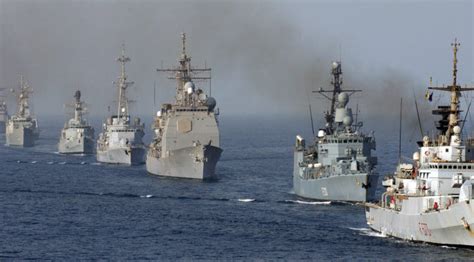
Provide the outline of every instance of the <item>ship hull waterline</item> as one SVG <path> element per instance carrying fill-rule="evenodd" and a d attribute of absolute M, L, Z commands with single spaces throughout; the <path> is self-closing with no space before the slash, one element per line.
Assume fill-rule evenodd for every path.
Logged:
<path fill-rule="evenodd" d="M 61 154 L 93 154 L 94 152 L 94 140 L 90 138 L 83 138 L 79 141 L 81 142 L 71 141 L 66 141 L 62 139 L 59 143 L 58 148 L 58 152 Z"/>
<path fill-rule="evenodd" d="M 366 204 L 366 217 L 368 226 L 373 230 L 387 236 L 393 237 L 410 241 L 444 245 L 474 247 L 474 202 L 471 200 L 457 203 L 452 205 L 447 209 L 436 211 L 427 212 L 422 214 L 403 214 L 398 211 L 380 207 L 373 204 Z"/>
<path fill-rule="evenodd" d="M 297 151 L 294 155 L 293 180 L 293 190 L 296 195 L 308 199 L 330 201 L 355 202 L 367 202 L 375 199 L 375 192 L 378 179 L 377 173 L 352 173 L 327 176 L 311 179 L 306 179 L 302 176 L 304 168 L 299 166 L 299 164 L 303 159 L 303 151 Z"/>
<path fill-rule="evenodd" d="M 219 160 L 223 150 L 220 148 L 209 145 L 204 146 L 194 146 L 172 151 L 167 157 L 159 158 L 147 155 L 146 166 L 147 172 L 152 175 L 167 177 L 207 180 L 216 180 L 218 177 L 215 171 L 217 163 Z M 196 159 L 204 159 L 201 161 Z"/>
<path fill-rule="evenodd" d="M 293 183 L 293 190 L 296 195 L 308 199 L 330 201 L 355 202 L 366 202 L 374 200 L 375 188 L 378 178 L 376 174 L 369 175 L 365 173 L 353 174 L 333 176 L 315 179 L 303 179 L 298 176 L 294 176 Z M 368 189 L 365 185 L 369 185 Z"/>
<path fill-rule="evenodd" d="M 35 133 L 33 128 L 26 128 L 21 126 L 17 128 L 11 127 L 12 126 L 7 126 L 6 131 L 6 143 L 8 146 L 25 147 L 33 147 L 38 136 Z"/>
<path fill-rule="evenodd" d="M 140 165 L 144 163 L 145 156 L 146 152 L 145 148 L 141 147 L 132 147 L 130 148 L 117 148 L 105 150 L 106 151 L 97 150 L 97 161 L 99 162 L 111 164 L 138 165 Z"/>

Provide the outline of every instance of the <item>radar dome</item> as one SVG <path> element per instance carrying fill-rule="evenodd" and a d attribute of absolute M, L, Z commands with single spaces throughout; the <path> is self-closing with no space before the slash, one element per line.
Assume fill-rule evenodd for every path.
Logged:
<path fill-rule="evenodd" d="M 343 92 L 339 94 L 338 97 L 338 102 L 344 105 L 344 107 L 347 103 L 349 99 L 349 97 L 347 93 Z"/>
<path fill-rule="evenodd" d="M 190 82 L 186 82 L 184 86 L 184 88 L 188 93 L 189 94 L 193 93 L 195 88 L 195 86 L 193 82 L 189 81 Z"/>
<path fill-rule="evenodd" d="M 413 160 L 415 161 L 419 161 L 420 160 L 420 156 L 419 152 L 414 152 L 413 155 Z"/>
<path fill-rule="evenodd" d="M 212 111 L 215 107 L 217 103 L 215 99 L 216 98 L 210 97 L 209 96 L 206 100 L 206 105 L 207 105 L 209 110 Z"/>
<path fill-rule="evenodd" d="M 318 138 L 322 138 L 326 136 L 326 132 L 324 130 L 320 129 L 318 132 Z"/>
<path fill-rule="evenodd" d="M 332 68 L 335 69 L 339 66 L 339 63 L 337 62 L 333 62 L 332 64 Z"/>
<path fill-rule="evenodd" d="M 350 116 L 345 116 L 343 119 L 343 123 L 345 126 L 349 126 L 352 125 L 353 121 L 352 117 Z"/>
<path fill-rule="evenodd" d="M 462 129 L 458 126 L 456 126 L 453 128 L 453 132 L 456 134 L 460 134 L 461 130 Z"/>

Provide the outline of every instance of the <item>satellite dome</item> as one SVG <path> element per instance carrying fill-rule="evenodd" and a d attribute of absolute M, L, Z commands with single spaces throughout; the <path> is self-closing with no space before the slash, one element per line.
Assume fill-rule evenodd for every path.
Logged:
<path fill-rule="evenodd" d="M 349 126 L 352 125 L 353 121 L 352 117 L 350 116 L 345 116 L 343 119 L 343 123 L 345 126 Z"/>
<path fill-rule="evenodd" d="M 207 105 L 209 110 L 212 111 L 215 107 L 217 103 L 215 99 L 216 98 L 210 97 L 209 96 L 206 100 L 206 105 Z"/>
<path fill-rule="evenodd" d="M 418 152 L 414 152 L 413 155 L 413 160 L 415 161 L 419 161 L 420 159 L 420 153 Z"/>
<path fill-rule="evenodd" d="M 460 135 L 461 130 L 462 129 L 458 126 L 456 126 L 453 128 L 453 132 L 458 135 L 459 133 Z"/>
<path fill-rule="evenodd" d="M 318 138 L 322 138 L 326 136 L 326 134 L 325 130 L 321 129 L 318 131 Z"/>
<path fill-rule="evenodd" d="M 347 93 L 343 92 L 339 94 L 338 97 L 338 102 L 344 105 L 344 107 L 347 103 L 349 99 L 349 95 Z"/>
<path fill-rule="evenodd" d="M 184 86 L 184 89 L 189 93 L 187 94 L 192 94 L 190 93 L 194 92 L 195 86 L 193 82 L 189 81 L 190 82 L 186 82 Z"/>
<path fill-rule="evenodd" d="M 332 68 L 335 69 L 339 66 L 339 63 L 335 61 L 332 63 Z"/>
<path fill-rule="evenodd" d="M 162 113 L 160 109 L 159 111 L 157 111 L 156 115 L 157 117 L 161 117 Z"/>

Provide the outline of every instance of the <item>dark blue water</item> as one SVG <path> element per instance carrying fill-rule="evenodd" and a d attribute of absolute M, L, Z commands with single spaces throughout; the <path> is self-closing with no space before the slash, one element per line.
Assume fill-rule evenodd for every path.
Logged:
<path fill-rule="evenodd" d="M 413 243 L 382 237 L 367 229 L 364 212 L 361 206 L 337 203 L 299 201 L 291 192 L 292 148 L 295 133 L 308 123 L 302 121 L 223 118 L 221 122 L 222 145 L 225 151 L 217 169 L 221 179 L 214 183 L 153 177 L 146 174 L 144 166 L 128 167 L 98 164 L 93 156 L 63 156 L 55 153 L 58 134 L 64 119 L 45 119 L 42 123 L 41 139 L 35 148 L 21 149 L 5 147 L 3 135 L 0 147 L 0 259 L 52 259 L 56 260 L 87 259 L 132 260 L 138 259 L 171 260 L 279 259 L 284 260 L 373 260 L 390 259 L 405 260 L 472 259 L 474 251 Z M 397 139 L 387 135 L 379 134 L 378 150 L 381 173 L 390 172 L 396 161 L 396 143 L 383 143 L 382 138 L 391 141 Z"/>

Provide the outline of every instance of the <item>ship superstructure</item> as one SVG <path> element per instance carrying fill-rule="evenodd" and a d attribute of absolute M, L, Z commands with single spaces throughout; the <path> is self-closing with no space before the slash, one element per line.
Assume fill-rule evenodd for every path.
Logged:
<path fill-rule="evenodd" d="M 342 90 L 342 67 L 340 62 L 333 62 L 331 71 L 332 77 L 332 89 L 315 91 L 330 100 L 330 109 L 325 113 L 326 126 L 318 131 L 313 143 L 307 147 L 303 138 L 297 135 L 294 155 L 293 186 L 295 194 L 305 198 L 321 200 L 365 202 L 373 198 L 378 177 L 375 168 L 378 159 L 371 154 L 376 145 L 374 135 L 366 135 L 361 132 L 362 122 L 353 123 L 352 109 L 348 107 L 350 95 L 361 90 Z"/>
<path fill-rule="evenodd" d="M 474 203 L 473 199 L 474 171 L 474 140 L 470 139 L 465 140 L 462 135 L 465 122 L 460 117 L 461 110 L 460 103 L 461 93 L 465 91 L 473 91 L 474 88 L 461 87 L 457 82 L 457 55 L 459 44 L 456 40 L 452 45 L 454 54 L 453 65 L 453 81 L 451 85 L 440 87 L 429 87 L 429 89 L 447 92 L 450 94 L 450 104 L 446 106 L 438 106 L 432 113 L 442 116 L 436 127 L 439 133 L 436 137 L 424 136 L 419 145 L 419 150 L 413 154 L 413 163 L 403 163 L 399 164 L 395 173 L 386 177 L 383 183 L 386 189 L 378 204 L 366 204 L 366 216 L 368 225 L 374 230 L 387 235 L 408 240 L 427 242 L 446 245 L 457 245 L 474 246 Z"/>
<path fill-rule="evenodd" d="M 6 97 L 4 91 L 5 93 L 5 88 L 0 88 L 0 134 L 4 134 L 6 129 L 6 124 L 8 121 L 9 115 L 8 117 L 8 112 L 7 105 L 5 99 Z"/>
<path fill-rule="evenodd" d="M 64 125 L 64 127 L 61 132 L 60 139 L 58 145 L 58 149 L 59 153 L 66 154 L 92 154 L 94 151 L 94 128 L 91 126 L 89 124 L 84 117 L 84 115 L 86 112 L 85 103 L 81 99 L 81 93 L 78 89 L 74 94 L 75 102 L 71 105 L 74 109 L 74 117 L 68 120 Z"/>
<path fill-rule="evenodd" d="M 134 165 L 143 164 L 145 155 L 146 148 L 142 140 L 144 133 L 144 125 L 137 116 L 132 122 L 129 113 L 129 101 L 127 97 L 127 89 L 134 83 L 129 81 L 125 71 L 125 64 L 131 60 L 125 54 L 124 48 L 122 54 L 117 60 L 121 65 L 121 75 L 116 83 L 118 95 L 118 101 L 117 114 L 109 117 L 103 125 L 103 130 L 97 141 L 97 161 L 108 163 Z"/>
<path fill-rule="evenodd" d="M 9 118 L 6 128 L 6 144 L 12 146 L 17 146 L 30 147 L 35 145 L 35 141 L 39 138 L 39 130 L 37 121 L 31 113 L 29 101 L 30 95 L 33 91 L 26 81 L 21 76 L 20 84 L 18 90 L 12 89 L 12 92 L 16 94 L 17 100 L 17 112 Z"/>
<path fill-rule="evenodd" d="M 158 69 L 159 72 L 170 72 L 174 74 L 170 79 L 175 79 L 177 83 L 176 92 L 176 101 L 172 104 L 163 104 L 156 116 L 153 127 L 155 136 L 149 147 L 146 163 L 147 170 L 150 174 L 164 176 L 200 179 L 213 179 L 217 178 L 215 170 L 221 155 L 220 140 L 217 118 L 218 112 L 215 108 L 217 100 L 205 94 L 203 90 L 195 87 L 194 80 L 211 79 L 207 76 L 196 76 L 197 73 L 210 72 L 211 68 L 191 68 L 191 59 L 186 52 L 186 36 L 182 33 L 182 53 L 179 59 L 179 67 L 170 69 Z"/>

